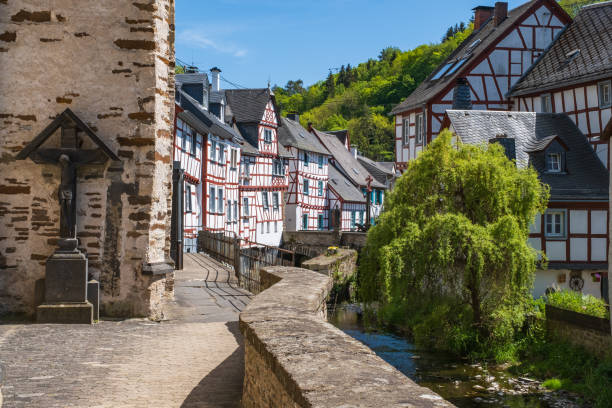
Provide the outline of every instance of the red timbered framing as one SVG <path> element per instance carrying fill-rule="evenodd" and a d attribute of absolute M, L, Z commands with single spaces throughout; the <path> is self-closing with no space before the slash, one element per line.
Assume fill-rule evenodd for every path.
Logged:
<path fill-rule="evenodd" d="M 459 71 L 459 77 L 467 78 L 471 91 L 473 110 L 509 110 L 511 106 L 505 95 L 516 82 L 546 48 L 569 21 L 568 16 L 557 6 L 544 0 L 533 4 L 516 23 L 507 28 L 491 45 L 469 60 Z M 411 136 L 415 125 L 416 114 L 423 112 L 425 136 L 425 143 L 429 142 L 440 132 L 445 110 L 452 108 L 454 83 L 452 80 L 447 86 L 426 102 L 422 108 L 405 111 L 397 114 L 395 123 L 396 129 L 395 145 L 396 151 L 396 163 L 398 170 L 403 171 L 408 161 L 414 159 L 422 148 L 411 140 L 404 144 L 404 121 L 408 120 Z"/>
<path fill-rule="evenodd" d="M 239 204 L 244 207 L 244 199 L 248 199 L 248 208 L 242 208 L 239 235 L 249 241 L 274 246 L 280 245 L 283 230 L 284 208 L 284 194 L 288 188 L 286 166 L 279 154 L 277 133 L 278 123 L 278 116 L 274 105 L 271 99 L 267 102 L 261 121 L 257 125 L 257 149 L 260 153 L 256 155 L 245 155 L 245 159 L 241 163 L 241 182 L 239 186 Z M 276 162 L 276 170 L 280 167 L 282 171 L 274 171 Z"/>
<path fill-rule="evenodd" d="M 181 168 L 185 171 L 184 192 L 185 192 L 184 203 L 183 223 L 184 229 L 183 233 L 184 247 L 186 251 L 196 251 L 196 246 L 197 234 L 201 225 L 202 217 L 202 208 L 201 204 L 202 190 L 201 176 L 202 166 L 202 146 L 203 136 L 185 122 L 178 117 L 178 113 L 184 111 L 177 105 L 175 105 L 175 113 L 173 139 L 173 161 L 179 161 Z M 195 149 L 193 146 L 195 141 Z"/>
<path fill-rule="evenodd" d="M 289 161 L 288 182 L 288 190 L 286 202 L 288 215 L 287 219 L 289 228 L 296 230 L 311 230 L 328 229 L 328 213 L 329 203 L 327 191 L 328 187 L 328 155 L 304 151 L 292 146 L 287 146 L 292 157 Z M 308 183 L 308 194 L 304 193 L 306 182 Z M 307 215 L 307 222 L 304 226 L 304 215 Z M 321 215 L 322 223 L 318 223 Z M 305 155 L 309 155 L 306 161 Z"/>

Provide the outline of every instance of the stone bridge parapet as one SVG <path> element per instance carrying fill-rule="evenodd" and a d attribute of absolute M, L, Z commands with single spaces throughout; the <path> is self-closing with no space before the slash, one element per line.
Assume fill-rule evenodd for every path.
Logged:
<path fill-rule="evenodd" d="M 370 349 L 326 321 L 326 298 L 332 286 L 331 278 L 316 272 L 294 267 L 270 267 L 261 270 L 261 285 L 263 290 L 240 315 L 240 327 L 245 339 L 245 374 L 242 403 L 246 407 L 453 407 L 450 403 L 428 389 L 419 386 L 380 358 Z"/>

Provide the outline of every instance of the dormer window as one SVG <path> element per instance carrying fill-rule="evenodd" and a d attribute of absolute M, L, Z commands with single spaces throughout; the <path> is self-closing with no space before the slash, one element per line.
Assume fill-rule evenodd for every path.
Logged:
<path fill-rule="evenodd" d="M 547 162 L 547 171 L 550 172 L 558 173 L 562 171 L 562 167 L 561 163 L 562 157 L 561 153 L 548 153 L 546 158 Z"/>

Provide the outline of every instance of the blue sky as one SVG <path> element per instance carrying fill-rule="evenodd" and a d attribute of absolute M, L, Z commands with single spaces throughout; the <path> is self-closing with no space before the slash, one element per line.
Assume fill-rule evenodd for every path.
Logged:
<path fill-rule="evenodd" d="M 468 21 L 472 14 L 471 9 L 478 5 L 493 5 L 495 0 L 312 0 L 308 1 L 286 0 L 176 0 L 176 57 L 206 71 L 215 65 L 221 68 L 223 78 L 246 87 L 266 87 L 269 78 L 272 84 L 284 85 L 288 80 L 302 79 L 306 86 L 326 77 L 329 69 L 349 63 L 354 65 L 377 57 L 381 49 L 387 46 L 396 46 L 405 51 L 424 43 L 438 42 L 448 27 L 462 21 Z M 509 0 L 509 9 L 513 8 L 528 0 Z M 228 83 L 221 83 L 224 88 L 232 88 Z"/>

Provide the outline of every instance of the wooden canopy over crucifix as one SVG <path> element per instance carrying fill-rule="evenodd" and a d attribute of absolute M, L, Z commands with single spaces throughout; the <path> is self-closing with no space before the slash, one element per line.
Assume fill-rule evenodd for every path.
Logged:
<path fill-rule="evenodd" d="M 58 198 L 61 210 L 60 227 L 60 238 L 69 239 L 76 239 L 76 172 L 78 167 L 91 164 L 104 164 L 108 159 L 119 160 L 116 154 L 83 122 L 68 108 L 55 119 L 33 140 L 22 149 L 15 158 L 19 160 L 24 160 L 29 157 L 36 163 L 46 163 L 60 165 L 62 169 L 61 181 L 58 193 Z M 61 127 L 61 131 L 59 147 L 43 147 L 44 143 Z M 92 149 L 82 148 L 85 141 L 84 137 L 90 139 L 96 147 Z"/>

